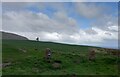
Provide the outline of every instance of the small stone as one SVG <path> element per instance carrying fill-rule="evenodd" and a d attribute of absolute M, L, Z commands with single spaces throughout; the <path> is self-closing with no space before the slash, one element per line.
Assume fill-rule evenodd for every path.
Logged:
<path fill-rule="evenodd" d="M 57 68 L 56 69 L 61 67 L 61 64 L 59 63 L 54 63 L 52 64 L 53 68 Z"/>

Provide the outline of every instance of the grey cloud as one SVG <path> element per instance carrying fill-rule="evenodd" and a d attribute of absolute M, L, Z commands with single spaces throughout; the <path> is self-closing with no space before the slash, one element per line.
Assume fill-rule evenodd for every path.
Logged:
<path fill-rule="evenodd" d="M 0 30 L 2 30 L 2 3 L 0 1 Z"/>
<path fill-rule="evenodd" d="M 18 11 L 25 10 L 25 7 L 26 9 L 29 5 L 29 3 L 25 2 L 3 2 L 2 5 L 3 12 L 8 11 Z"/>
<path fill-rule="evenodd" d="M 54 0 L 2 0 L 2 2 L 118 2 L 120 0 L 56 0 L 58 1 Z"/>
<path fill-rule="evenodd" d="M 2 2 L 69 2 L 69 0 L 57 0 L 59 1 L 53 0 L 2 0 Z"/>
<path fill-rule="evenodd" d="M 82 3 L 79 2 L 75 4 L 76 10 L 78 13 L 84 17 L 89 18 L 94 18 L 100 16 L 102 12 L 103 8 L 94 4 L 95 3 L 86 3 L 82 2 L 84 3 L 80 2 Z"/>
<path fill-rule="evenodd" d="M 97 32 L 91 28 L 84 31 L 87 33 L 90 34 L 98 34 L 98 32 Z"/>
<path fill-rule="evenodd" d="M 52 3 L 46 2 L 3 2 L 2 9 L 3 7 L 3 11 L 18 11 L 31 10 L 28 8 L 36 8 L 40 11 L 42 11 L 46 9 L 46 7 L 48 7 L 54 9 L 56 11 L 61 11 L 65 12 L 67 10 L 63 7 L 65 7 L 65 3 L 64 2 L 60 3 L 62 2 L 50 2 Z"/>
<path fill-rule="evenodd" d="M 48 16 L 42 13 L 39 13 L 35 14 L 31 12 L 25 11 L 27 12 L 14 12 L 4 13 L 3 16 L 3 30 L 5 30 L 10 31 L 8 30 L 14 31 L 21 32 L 19 31 L 28 32 L 38 32 L 43 31 L 52 32 L 67 33 L 72 33 L 77 32 L 77 27 L 76 23 L 74 19 L 70 18 L 69 17 L 64 20 L 68 22 L 66 22 L 58 21 L 54 19 L 49 18 Z"/>
<path fill-rule="evenodd" d="M 111 36 L 113 34 L 109 33 L 105 32 L 107 33 L 104 33 Z"/>
<path fill-rule="evenodd" d="M 96 19 L 97 21 L 91 23 L 92 28 L 93 27 L 96 27 L 100 28 L 104 30 L 111 31 L 116 31 L 108 28 L 114 26 L 118 27 L 116 26 L 118 26 L 118 21 L 117 17 L 116 17 L 109 15 L 105 15 Z"/>

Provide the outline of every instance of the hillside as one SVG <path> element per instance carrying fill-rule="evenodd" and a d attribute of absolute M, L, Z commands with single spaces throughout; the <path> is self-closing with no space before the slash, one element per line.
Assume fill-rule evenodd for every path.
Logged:
<path fill-rule="evenodd" d="M 111 75 L 115 77 L 117 74 L 118 76 L 118 62 L 120 62 L 120 59 L 117 55 L 109 54 L 106 52 L 112 51 L 117 52 L 118 50 L 105 49 L 96 47 L 86 46 L 71 45 L 48 42 L 45 42 L 25 40 L 24 41 L 20 40 L 3 40 L 3 45 L 2 43 L 3 48 L 2 53 L 3 69 L 2 74 L 5 75 Z M 88 53 L 90 48 L 94 48 L 96 52 L 96 57 L 95 61 L 92 62 L 88 60 Z M 46 48 L 50 48 L 52 52 L 52 57 L 50 63 L 46 62 L 44 58 L 45 54 L 45 50 Z M 59 65 L 55 65 L 55 62 L 59 62 Z M 57 67 L 59 68 L 56 68 Z"/>
<path fill-rule="evenodd" d="M 0 35 L 2 33 L 2 39 L 9 40 L 28 40 L 28 38 L 15 34 L 11 33 L 5 32 L 0 32 Z"/>

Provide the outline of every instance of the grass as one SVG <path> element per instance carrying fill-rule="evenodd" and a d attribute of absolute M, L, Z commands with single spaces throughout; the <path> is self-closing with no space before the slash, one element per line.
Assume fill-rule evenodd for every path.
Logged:
<path fill-rule="evenodd" d="M 102 53 L 97 53 L 95 62 L 92 62 L 88 61 L 88 57 L 87 56 L 89 49 L 90 48 L 96 48 L 98 47 L 83 46 L 73 45 L 61 44 L 57 43 L 47 42 L 28 41 L 27 41 L 9 40 L 3 40 L 2 49 L 2 57 L 3 63 L 10 62 L 11 62 L 11 65 L 4 68 L 2 70 L 3 75 L 69 75 L 73 74 L 80 75 L 117 75 L 118 73 L 118 59 L 120 62 L 120 59 L 119 58 L 115 56 L 109 55 Z M 51 49 L 53 53 L 52 56 L 51 63 L 46 62 L 43 57 L 44 57 L 45 53 L 45 48 L 49 48 Z M 59 60 L 63 63 L 61 63 L 61 67 L 57 69 L 53 68 L 52 64 L 55 60 Z M 27 52 L 25 53 L 18 49 L 22 48 L 26 50 Z M 35 50 L 36 49 L 38 50 Z"/>

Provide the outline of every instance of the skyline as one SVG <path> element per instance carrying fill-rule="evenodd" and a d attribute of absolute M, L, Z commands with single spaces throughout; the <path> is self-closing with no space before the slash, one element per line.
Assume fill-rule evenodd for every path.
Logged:
<path fill-rule="evenodd" d="M 4 2 L 6 3 L 2 3 L 2 23 L 3 21 L 2 31 L 5 31 L 14 33 L 25 36 L 31 40 L 35 40 L 37 36 L 38 37 L 39 37 L 41 41 L 49 41 L 63 43 L 81 45 L 87 45 L 105 47 L 114 48 L 118 48 L 118 3 L 116 2 L 49 2 L 9 2 Z"/>

